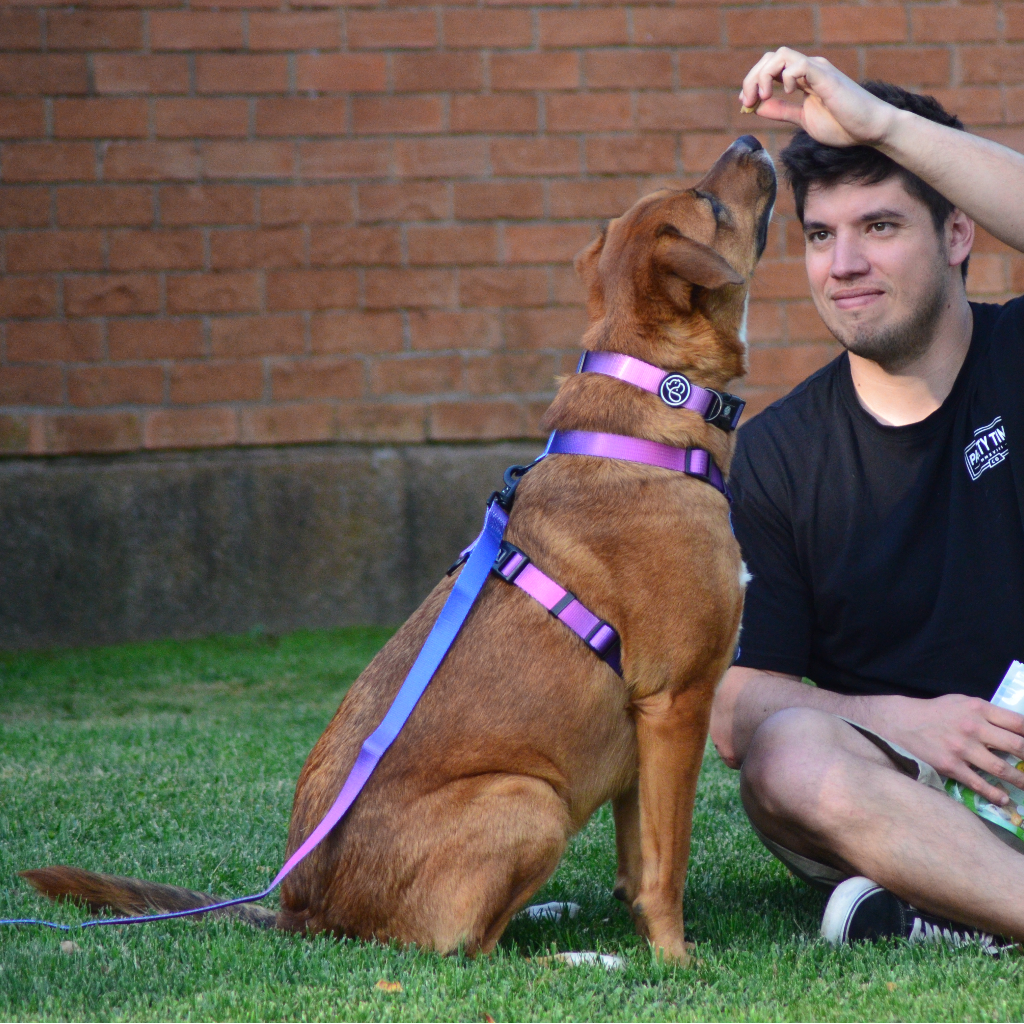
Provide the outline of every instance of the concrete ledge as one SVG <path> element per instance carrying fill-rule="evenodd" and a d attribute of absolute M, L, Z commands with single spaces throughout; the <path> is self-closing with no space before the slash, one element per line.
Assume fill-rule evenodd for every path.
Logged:
<path fill-rule="evenodd" d="M 357 624 L 398 624 L 409 614 L 479 528 L 487 495 L 499 485 L 505 466 L 531 460 L 543 446 L 531 443 L 390 446 L 322 445 L 115 456 L 0 460 L 0 648 L 34 648 L 245 631 L 257 625 L 272 631 Z"/>

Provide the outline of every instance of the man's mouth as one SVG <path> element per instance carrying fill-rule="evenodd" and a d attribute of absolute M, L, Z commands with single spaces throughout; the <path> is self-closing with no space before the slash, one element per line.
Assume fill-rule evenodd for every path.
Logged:
<path fill-rule="evenodd" d="M 860 287 L 856 288 L 841 289 L 834 292 L 829 297 L 835 306 L 841 310 L 853 310 L 866 307 L 874 303 L 885 295 L 885 290 L 874 287 Z"/>

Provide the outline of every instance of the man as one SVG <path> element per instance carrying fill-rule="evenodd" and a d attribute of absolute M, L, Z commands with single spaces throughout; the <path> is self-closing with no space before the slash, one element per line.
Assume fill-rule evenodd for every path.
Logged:
<path fill-rule="evenodd" d="M 1000 307 L 969 304 L 963 282 L 976 222 L 1007 244 L 1024 252 L 1024 156 L 968 133 L 935 102 L 883 84 L 862 88 L 825 61 L 785 48 L 765 55 L 744 80 L 740 100 L 761 116 L 801 127 L 783 155 L 805 237 L 807 271 L 816 308 L 846 352 L 741 429 L 732 474 L 735 529 L 751 573 L 739 655 L 717 693 L 710 733 L 725 762 L 741 769 L 741 795 L 750 820 L 770 850 L 802 878 L 833 891 L 822 930 L 833 942 L 892 935 L 961 937 L 981 932 L 1024 939 L 1024 844 L 945 795 L 940 776 L 958 781 L 1000 806 L 1008 795 L 978 775 L 978 769 L 1023 788 L 1024 776 L 995 752 L 1024 756 L 1024 717 L 987 703 L 1014 658 L 1024 661 L 1024 299 Z M 774 94 L 778 82 L 805 101 L 799 107 Z"/>

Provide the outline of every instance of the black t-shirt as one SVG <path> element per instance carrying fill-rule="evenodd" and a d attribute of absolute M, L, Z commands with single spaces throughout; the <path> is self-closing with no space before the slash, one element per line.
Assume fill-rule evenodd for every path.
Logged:
<path fill-rule="evenodd" d="M 737 664 L 809 677 L 825 689 L 854 694 L 898 693 L 925 698 L 955 691 L 989 699 L 1013 659 L 1024 660 L 1024 529 L 1019 502 L 1024 453 L 1022 430 L 1024 399 L 1024 297 L 1002 306 L 973 304 L 974 326 L 969 352 L 949 396 L 935 412 L 918 423 L 900 427 L 882 426 L 857 402 L 845 353 L 741 428 L 730 478 L 735 532 L 753 578 L 748 587 Z"/>

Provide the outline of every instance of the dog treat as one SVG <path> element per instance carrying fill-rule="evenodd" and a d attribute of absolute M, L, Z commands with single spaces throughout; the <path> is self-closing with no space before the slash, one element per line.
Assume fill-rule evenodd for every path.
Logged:
<path fill-rule="evenodd" d="M 532 958 L 534 963 L 549 965 L 561 963 L 573 966 L 584 966 L 599 965 L 608 970 L 620 969 L 625 967 L 625 960 L 617 955 L 609 954 L 601 954 L 594 951 L 569 951 L 541 957 Z"/>
<path fill-rule="evenodd" d="M 981 776 L 1010 797 L 1009 802 L 1004 806 L 994 804 L 965 786 L 951 779 L 945 780 L 945 789 L 948 795 L 984 819 L 1010 831 L 1020 839 L 1024 841 L 1024 791 L 984 771 L 978 771 Z M 991 700 L 994 705 L 1019 713 L 1024 713 L 1024 665 L 1014 660 Z M 1011 754 L 1000 752 L 1007 763 L 1020 771 L 1024 771 L 1024 761 Z"/>
<path fill-rule="evenodd" d="M 525 908 L 515 916 L 524 917 L 534 920 L 546 920 L 556 922 L 560 922 L 565 914 L 571 919 L 577 918 L 581 908 L 578 904 L 571 902 L 551 902 L 547 903 L 529 906 Z"/>
<path fill-rule="evenodd" d="M 761 100 L 758 98 L 752 106 L 741 105 L 740 110 L 741 114 L 752 114 L 756 112 L 761 104 Z"/>

